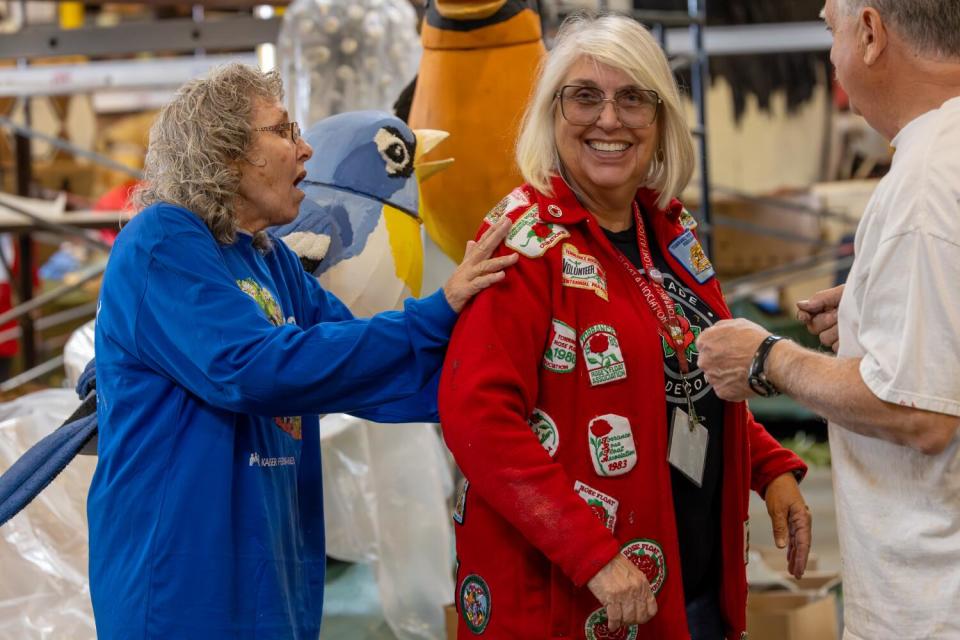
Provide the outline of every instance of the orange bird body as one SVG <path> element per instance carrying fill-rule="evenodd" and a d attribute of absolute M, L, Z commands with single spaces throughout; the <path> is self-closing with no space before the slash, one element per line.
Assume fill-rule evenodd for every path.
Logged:
<path fill-rule="evenodd" d="M 521 119 L 532 89 L 538 66 L 545 52 L 538 15 L 525 0 L 447 1 L 439 0 L 428 8 L 421 32 L 423 54 L 409 119 L 410 127 L 440 129 L 450 133 L 443 152 L 456 160 L 451 167 L 421 187 L 421 214 L 428 234 L 447 256 L 459 264 L 463 256 L 466 242 L 473 239 L 484 215 L 507 193 L 522 181 L 514 160 L 514 147 Z"/>

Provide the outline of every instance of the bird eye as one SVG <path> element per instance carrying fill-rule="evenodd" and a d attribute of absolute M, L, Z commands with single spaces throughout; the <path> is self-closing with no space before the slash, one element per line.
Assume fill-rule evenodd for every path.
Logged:
<path fill-rule="evenodd" d="M 400 163 L 404 162 L 406 158 L 406 151 L 404 146 L 398 142 L 390 145 L 385 152 L 388 157 L 394 161 Z"/>
<path fill-rule="evenodd" d="M 397 129 L 387 126 L 378 130 L 374 139 L 380 154 L 386 165 L 387 174 L 392 177 L 409 177 L 413 171 L 413 143 L 407 143 Z"/>

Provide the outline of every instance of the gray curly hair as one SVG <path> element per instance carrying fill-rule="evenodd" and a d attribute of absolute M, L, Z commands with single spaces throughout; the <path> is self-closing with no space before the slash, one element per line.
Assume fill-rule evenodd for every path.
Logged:
<path fill-rule="evenodd" d="M 217 68 L 204 78 L 192 80 L 181 87 L 169 103 L 163 107 L 151 128 L 144 170 L 144 180 L 133 196 L 133 203 L 139 209 L 161 201 L 185 207 L 203 219 L 217 241 L 223 244 L 231 244 L 235 241 L 237 228 L 233 210 L 240 182 L 240 173 L 235 164 L 248 150 L 252 137 L 250 120 L 255 101 L 283 100 L 282 80 L 276 71 L 266 72 L 238 63 L 231 63 Z M 262 249 L 270 248 L 267 236 L 261 232 L 255 238 L 255 244 Z"/>

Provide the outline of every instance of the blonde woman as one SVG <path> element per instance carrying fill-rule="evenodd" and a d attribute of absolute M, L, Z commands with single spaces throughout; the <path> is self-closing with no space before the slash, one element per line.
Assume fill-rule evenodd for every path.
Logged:
<path fill-rule="evenodd" d="M 643 27 L 626 17 L 578 17 L 565 23 L 541 71 L 518 141 L 517 160 L 527 183 L 514 190 L 487 216 L 485 228 L 507 218 L 513 226 L 500 253 L 522 256 L 497 287 L 481 293 L 461 314 L 449 348 L 441 382 L 440 408 L 445 438 L 467 480 L 455 513 L 458 561 L 457 590 L 461 638 L 472 632 L 495 638 L 626 638 L 718 640 L 745 633 L 747 506 L 751 487 L 766 497 L 778 543 L 788 547 L 791 572 L 802 575 L 809 547 L 810 518 L 797 484 L 806 466 L 755 423 L 744 403 L 721 402 L 697 366 L 696 335 L 730 313 L 694 230 L 696 222 L 676 199 L 693 170 L 693 149 L 673 75 L 657 43 Z"/>

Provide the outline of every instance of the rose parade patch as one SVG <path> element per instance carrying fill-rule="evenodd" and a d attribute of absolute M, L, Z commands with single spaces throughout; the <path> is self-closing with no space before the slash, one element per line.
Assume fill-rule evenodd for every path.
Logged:
<path fill-rule="evenodd" d="M 530 425 L 533 432 L 537 437 L 540 443 L 552 458 L 556 453 L 559 445 L 559 432 L 553 419 L 546 412 L 535 408 L 528 420 L 528 424 Z"/>
<path fill-rule="evenodd" d="M 572 327 L 557 319 L 552 320 L 552 332 L 550 342 L 544 353 L 542 367 L 556 373 L 569 373 L 575 370 L 577 346 L 576 332 Z"/>
<path fill-rule="evenodd" d="M 655 596 L 659 593 L 666 579 L 665 557 L 661 546 L 655 541 L 651 539 L 636 539 L 627 543 L 620 552 L 645 574 Z"/>
<path fill-rule="evenodd" d="M 607 324 L 597 324 L 588 328 L 581 334 L 579 341 L 584 354 L 584 359 L 591 386 L 596 386 L 619 380 L 625 379 L 627 375 L 622 353 L 615 329 Z"/>
<path fill-rule="evenodd" d="M 616 516 L 619 504 L 618 500 L 595 489 L 578 480 L 575 484 L 574 488 L 577 495 L 584 499 L 597 517 L 612 533 L 616 523 Z"/>
<path fill-rule="evenodd" d="M 615 632 L 610 631 L 607 624 L 608 620 L 605 607 L 602 607 L 594 612 L 586 619 L 584 630 L 587 640 L 635 640 L 638 636 L 638 630 L 637 625 L 622 626 Z"/>
<path fill-rule="evenodd" d="M 596 258 L 588 254 L 580 253 L 574 245 L 567 243 L 562 246 L 562 286 L 593 291 L 597 296 L 606 301 L 608 300 L 606 273 Z"/>
<path fill-rule="evenodd" d="M 507 236 L 505 243 L 508 247 L 527 257 L 536 258 L 543 256 L 547 250 L 571 234 L 562 225 L 540 222 L 537 205 L 534 205 L 517 219 Z"/>
<path fill-rule="evenodd" d="M 597 474 L 604 477 L 623 475 L 633 469 L 637 461 L 637 454 L 631 427 L 627 418 L 613 414 L 606 414 L 593 419 L 589 424 L 587 431 L 592 463 Z"/>

